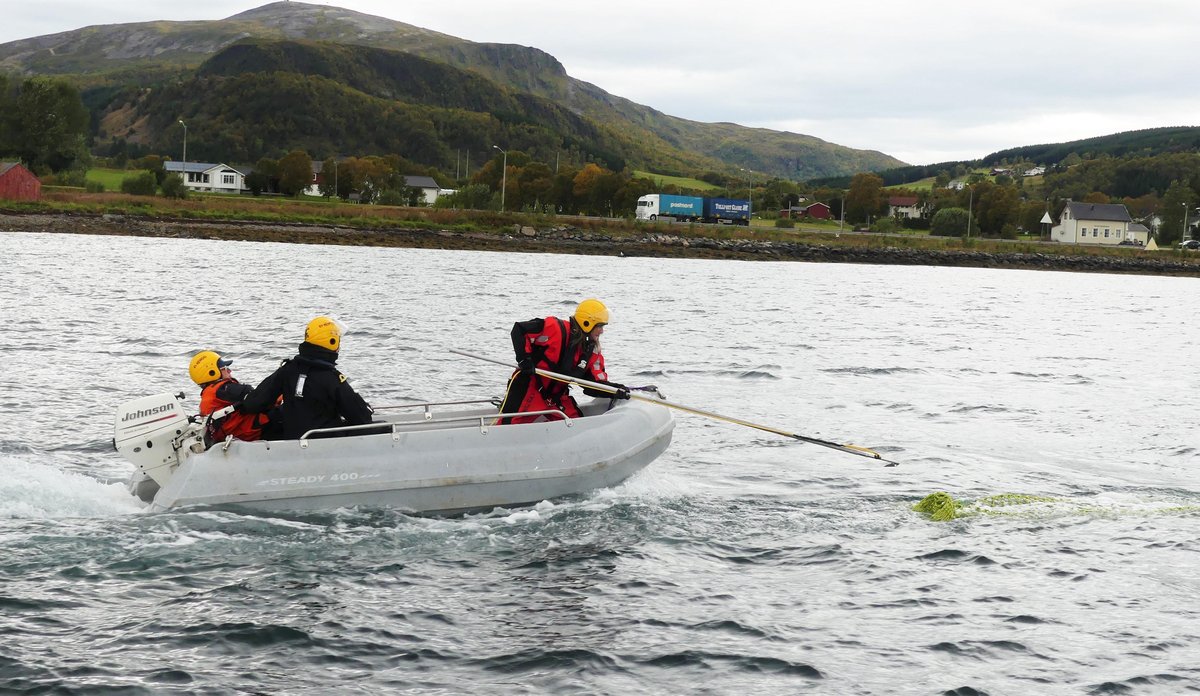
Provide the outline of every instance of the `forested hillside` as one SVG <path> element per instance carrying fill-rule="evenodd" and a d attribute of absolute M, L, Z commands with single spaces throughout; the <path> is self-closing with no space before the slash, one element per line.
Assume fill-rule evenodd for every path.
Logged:
<path fill-rule="evenodd" d="M 190 80 L 190 72 L 240 39 L 319 41 L 352 46 L 370 46 L 419 56 L 459 69 L 453 80 L 479 75 L 519 95 L 539 97 L 591 122 L 593 127 L 621 140 L 621 147 L 608 146 L 585 133 L 574 133 L 558 147 L 582 151 L 592 146 L 612 159 L 665 174 L 698 175 L 712 169 L 729 175 L 744 167 L 766 175 L 796 179 L 876 170 L 903 164 L 880 152 L 850 149 L 809 136 L 723 124 L 700 123 L 674 117 L 608 93 L 597 86 L 570 77 L 557 59 L 535 48 L 505 44 L 476 43 L 395 21 L 338 8 L 295 2 L 275 2 L 219 21 L 161 22 L 98 26 L 0 45 L 0 71 L 21 75 L 64 75 L 83 89 L 87 105 L 107 105 L 114 95 L 128 89 L 153 90 L 163 83 Z M 141 132 L 141 125 L 131 120 L 124 124 L 124 139 L 129 142 L 157 143 L 163 132 Z M 300 146 L 299 142 L 261 138 L 261 149 L 278 155 Z M 398 99 L 357 82 L 363 94 L 389 99 Z M 444 82 L 450 92 L 471 89 Z M 245 152 L 257 151 L 257 144 L 249 141 Z M 439 106 L 426 100 L 423 106 Z"/>
<path fill-rule="evenodd" d="M 983 158 L 982 164 L 990 166 L 1003 162 L 1027 161 L 1047 165 L 1063 162 L 1072 155 L 1084 159 L 1106 156 L 1114 157 L 1145 156 L 1183 152 L 1195 152 L 1200 150 L 1200 127 L 1165 127 L 1125 132 L 1062 143 L 1025 146 L 998 151 Z"/>
<path fill-rule="evenodd" d="M 479 75 L 405 53 L 368 47 L 293 41 L 249 41 L 227 47 L 200 67 L 193 76 L 167 83 L 155 89 L 98 87 L 102 97 L 87 91 L 84 99 L 101 110 L 96 146 L 104 153 L 127 147 L 129 155 L 177 150 L 182 133 L 176 121 L 183 119 L 189 126 L 189 147 L 194 159 L 247 162 L 279 153 L 279 142 L 321 158 L 337 154 L 378 155 L 401 153 L 410 160 L 452 172 L 456 161 L 471 151 L 477 163 L 488 160 L 496 143 L 544 161 L 596 162 L 612 170 L 623 170 L 630 159 L 664 168 L 696 170 L 721 166 L 718 161 L 686 153 L 652 136 L 638 142 L 546 99 L 506 88 Z"/>

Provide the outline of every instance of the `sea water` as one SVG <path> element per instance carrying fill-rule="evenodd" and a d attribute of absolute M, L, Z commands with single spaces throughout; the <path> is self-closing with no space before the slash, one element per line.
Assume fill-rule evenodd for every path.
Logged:
<path fill-rule="evenodd" d="M 686 260 L 371 248 L 1 232 L 3 335 L 0 354 L 0 693 L 526 694 L 1045 694 L 1200 692 L 1200 507 L 1196 279 L 951 268 Z M 121 484 L 132 468 L 111 449 L 115 405 L 149 393 L 184 391 L 194 407 L 199 397 L 185 369 L 193 352 L 212 348 L 233 359 L 235 377 L 253 384 L 294 352 L 309 318 L 330 313 L 348 326 L 339 366 L 374 405 L 498 397 L 506 369 L 449 353 L 453 347 L 508 360 L 513 321 L 570 313 L 577 301 L 594 295 L 612 309 L 602 348 L 614 381 L 657 385 L 674 402 L 809 436 L 875 448 L 898 468 L 733 424 L 679 412 L 673 445 L 646 470 L 617 488 L 535 506 L 448 519 L 417 518 L 382 508 L 281 515 L 203 508 L 148 515 Z M 1010 493 L 1038 496 L 1030 503 L 986 508 L 952 522 L 933 522 L 911 507 L 936 490 L 966 501 Z"/>

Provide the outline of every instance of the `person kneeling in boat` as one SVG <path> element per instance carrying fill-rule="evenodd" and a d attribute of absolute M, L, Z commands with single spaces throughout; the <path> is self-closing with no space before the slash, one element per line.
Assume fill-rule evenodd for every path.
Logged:
<path fill-rule="evenodd" d="M 342 330 L 336 322 L 326 316 L 318 316 L 307 325 L 303 342 L 299 343 L 298 354 L 285 362 L 250 393 L 242 404 L 244 411 L 259 413 L 269 410 L 282 397 L 277 425 L 267 430 L 266 439 L 299 439 L 309 430 L 368 424 L 372 422 L 373 409 L 351 386 L 348 380 L 337 368 Z M 349 436 L 366 434 L 360 430 L 335 434 Z"/>
<path fill-rule="evenodd" d="M 214 351 L 202 351 L 193 356 L 189 365 L 189 374 L 193 381 L 201 387 L 200 414 L 209 417 L 205 430 L 205 437 L 210 442 L 225 441 L 230 435 L 239 440 L 250 441 L 259 440 L 262 436 L 262 429 L 269 419 L 269 415 L 244 412 L 238 408 L 253 388 L 233 378 L 230 366 L 233 361 L 224 358 Z M 230 407 L 235 407 L 230 411 L 225 411 Z M 224 411 L 223 415 L 213 416 Z"/>
<path fill-rule="evenodd" d="M 599 398 L 629 399 L 629 391 L 624 385 L 609 382 L 599 343 L 599 339 L 609 321 L 609 310 L 597 299 L 587 299 L 579 304 L 574 314 L 569 320 L 550 317 L 514 323 L 511 335 L 518 366 L 510 379 L 505 397 L 500 408 L 501 413 L 524 413 L 556 409 L 572 419 L 583 415 L 569 391 L 569 384 L 538 375 L 534 369 L 540 369 L 611 386 L 615 392 L 584 388 L 584 394 Z M 501 424 L 535 422 L 543 415 L 506 417 L 500 420 Z"/>

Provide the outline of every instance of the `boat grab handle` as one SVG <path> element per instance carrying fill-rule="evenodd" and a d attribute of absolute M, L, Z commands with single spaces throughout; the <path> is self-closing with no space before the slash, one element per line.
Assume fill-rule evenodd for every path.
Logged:
<path fill-rule="evenodd" d="M 498 407 L 501 404 L 498 398 L 488 399 L 459 401 L 404 404 L 393 404 L 371 407 L 376 411 L 382 410 L 423 408 L 425 412 L 424 416 L 427 421 L 433 419 L 432 407 L 439 406 L 451 406 L 477 404 L 490 404 Z"/>
<path fill-rule="evenodd" d="M 397 441 L 401 432 L 398 428 L 406 426 L 478 421 L 481 434 L 487 434 L 489 425 L 494 423 L 500 416 L 528 416 L 551 415 L 558 416 L 568 428 L 573 426 L 572 419 L 561 411 L 553 409 L 539 411 L 525 412 L 509 414 L 489 414 L 481 416 L 467 416 L 438 419 L 428 419 L 423 423 L 390 423 L 392 439 Z M 389 424 L 383 423 L 369 423 L 359 425 L 314 429 L 305 432 L 299 439 L 300 446 L 303 450 L 308 447 L 308 440 L 313 434 L 336 433 L 347 433 L 355 431 L 377 428 Z"/>

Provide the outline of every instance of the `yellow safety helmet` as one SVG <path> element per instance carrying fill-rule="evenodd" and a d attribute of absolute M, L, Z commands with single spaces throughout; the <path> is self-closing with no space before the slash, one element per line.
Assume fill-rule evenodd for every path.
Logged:
<path fill-rule="evenodd" d="M 326 316 L 318 316 L 308 323 L 305 332 L 304 342 L 337 352 L 340 346 L 341 328 L 334 320 Z"/>
<path fill-rule="evenodd" d="M 189 375 L 196 384 L 201 385 L 220 379 L 220 370 L 230 365 L 233 361 L 224 359 L 214 351 L 203 351 L 193 356 L 189 365 Z"/>
<path fill-rule="evenodd" d="M 609 311 L 603 303 L 595 299 L 586 299 L 579 304 L 574 314 L 575 321 L 585 333 L 589 333 L 597 326 L 604 325 L 609 322 Z"/>

